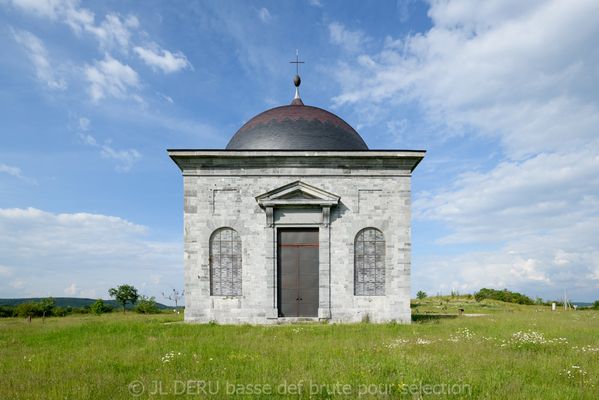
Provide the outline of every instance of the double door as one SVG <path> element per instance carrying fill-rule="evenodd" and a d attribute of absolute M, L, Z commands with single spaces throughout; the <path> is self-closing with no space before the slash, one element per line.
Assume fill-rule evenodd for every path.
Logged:
<path fill-rule="evenodd" d="M 278 229 L 278 258 L 277 262 L 278 278 L 278 297 L 279 317 L 316 317 L 318 313 L 319 293 L 319 233 L 317 228 L 287 229 Z"/>

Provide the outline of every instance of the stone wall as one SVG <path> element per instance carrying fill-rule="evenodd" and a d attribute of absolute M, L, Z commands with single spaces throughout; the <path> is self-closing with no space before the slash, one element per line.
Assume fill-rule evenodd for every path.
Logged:
<path fill-rule="evenodd" d="M 357 322 L 366 318 L 374 322 L 394 321 L 410 323 L 410 197 L 411 171 L 418 162 L 408 162 L 401 157 L 378 167 L 369 159 L 343 158 L 317 163 L 310 157 L 292 157 L 276 160 L 262 159 L 262 163 L 243 157 L 228 158 L 225 163 L 217 156 L 206 156 L 178 158 L 170 154 L 182 169 L 184 177 L 184 224 L 186 301 L 185 320 L 190 322 L 251 323 L 278 323 L 276 301 L 276 228 L 286 226 L 316 226 L 320 228 L 320 300 L 319 317 L 334 322 Z M 242 297 L 218 297 L 210 295 L 209 254 L 209 239 L 212 232 L 221 227 L 231 227 L 239 233 L 242 243 Z M 341 197 L 338 205 L 331 209 L 329 226 L 325 226 L 313 210 L 289 212 L 275 210 L 274 226 L 268 226 L 264 209 L 259 206 L 255 197 L 264 193 L 298 180 Z M 383 232 L 386 242 L 386 283 L 384 296 L 354 296 L 354 240 L 358 232 L 365 227 L 374 227 Z"/>

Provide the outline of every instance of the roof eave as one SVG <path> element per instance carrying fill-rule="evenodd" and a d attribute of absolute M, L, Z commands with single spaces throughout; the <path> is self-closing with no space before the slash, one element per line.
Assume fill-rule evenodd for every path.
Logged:
<path fill-rule="evenodd" d="M 394 150 L 390 149 L 378 150 L 289 150 L 273 150 L 269 149 L 259 150 L 234 150 L 212 149 L 167 149 L 168 154 L 182 171 L 183 167 L 181 161 L 186 159 L 199 158 L 254 158 L 300 157 L 321 157 L 359 159 L 364 158 L 410 159 L 414 160 L 414 164 L 410 167 L 411 173 L 422 160 L 426 154 L 426 150 L 412 150 L 402 149 Z"/>

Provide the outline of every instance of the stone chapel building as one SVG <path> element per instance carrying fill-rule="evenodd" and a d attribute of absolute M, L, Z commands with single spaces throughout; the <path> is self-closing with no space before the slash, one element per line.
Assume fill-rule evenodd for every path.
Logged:
<path fill-rule="evenodd" d="M 251 323 L 265 324 L 299 320 L 327 320 L 333 322 L 358 322 L 366 318 L 375 322 L 410 322 L 411 190 L 411 174 L 426 153 L 419 150 L 371 150 L 357 132 L 341 118 L 326 110 L 304 104 L 299 95 L 300 78 L 295 76 L 296 95 L 291 104 L 270 109 L 252 118 L 237 131 L 224 150 L 184 149 L 167 152 L 183 173 L 184 200 L 185 322 Z"/>

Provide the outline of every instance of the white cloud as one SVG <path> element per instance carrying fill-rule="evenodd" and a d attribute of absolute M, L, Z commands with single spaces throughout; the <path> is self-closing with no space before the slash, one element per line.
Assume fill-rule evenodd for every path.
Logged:
<path fill-rule="evenodd" d="M 134 16 L 129 16 L 124 18 L 115 13 L 108 13 L 100 25 L 96 25 L 88 23 L 84 23 L 82 28 L 91 33 L 96 37 L 102 48 L 107 50 L 115 48 L 126 51 L 130 48 L 131 29 L 135 29 L 139 27 L 139 20 Z"/>
<path fill-rule="evenodd" d="M 8 165 L 1 163 L 0 164 L 0 173 L 5 173 L 9 175 L 31 184 L 35 184 L 38 182 L 34 179 L 23 175 L 22 170 L 18 167 Z"/>
<path fill-rule="evenodd" d="M 125 52 L 129 50 L 132 31 L 139 29 L 139 22 L 136 16 L 131 15 L 124 17 L 110 11 L 98 25 L 95 21 L 95 14 L 88 9 L 80 7 L 80 0 L 11 0 L 12 5 L 24 11 L 39 16 L 62 22 L 69 26 L 76 34 L 87 32 L 94 36 L 102 49 L 106 50 L 117 49 Z"/>
<path fill-rule="evenodd" d="M 57 19 L 62 14 L 65 9 L 71 8 L 78 4 L 79 0 L 11 0 L 10 3 L 26 12 L 32 13 L 36 15 L 53 19 Z"/>
<path fill-rule="evenodd" d="M 91 128 L 91 122 L 88 118 L 84 117 L 80 117 L 78 121 L 78 130 L 77 134 L 83 143 L 90 146 L 99 146 L 94 136 L 88 133 Z"/>
<path fill-rule="evenodd" d="M 547 154 L 543 153 L 524 161 L 504 161 L 488 172 L 471 172 L 460 175 L 450 187 L 442 189 L 433 194 L 420 193 L 414 205 L 415 218 L 440 220 L 452 227 L 452 233 L 442 239 L 445 243 L 486 241 L 491 243 L 499 238 L 515 240 L 533 232 L 549 231 L 563 227 L 564 225 L 573 226 L 578 222 L 599 214 L 599 144 L 595 142 L 576 154 L 578 162 L 572 163 L 572 154 Z"/>
<path fill-rule="evenodd" d="M 84 132 L 78 132 L 78 135 L 82 142 L 87 145 L 94 146 L 98 146 L 98 144 L 94 136 L 91 135 Z"/>
<path fill-rule="evenodd" d="M 0 172 L 6 173 L 10 175 L 15 177 L 20 178 L 22 177 L 22 173 L 20 168 L 11 166 L 4 164 L 0 164 Z"/>
<path fill-rule="evenodd" d="M 264 7 L 263 7 L 258 10 L 258 15 L 260 19 L 263 23 L 265 23 L 269 22 L 272 18 L 272 17 L 268 9 Z"/>
<path fill-rule="evenodd" d="M 43 43 L 38 37 L 27 31 L 13 31 L 13 35 L 16 41 L 23 46 L 29 58 L 35 69 L 37 79 L 51 89 L 59 90 L 63 90 L 67 88 L 67 84 L 65 80 L 58 76 L 49 60 L 47 51 Z"/>
<path fill-rule="evenodd" d="M 333 22 L 328 25 L 329 31 L 329 38 L 332 43 L 340 46 L 348 52 L 355 53 L 362 51 L 365 43 L 369 40 L 363 32 L 359 30 L 352 30 L 348 29 L 342 24 L 338 22 Z"/>
<path fill-rule="evenodd" d="M 71 283 L 68 287 L 64 289 L 64 293 L 69 296 L 75 296 L 78 292 L 79 290 L 76 284 L 75 283 Z"/>
<path fill-rule="evenodd" d="M 413 270 L 414 290 L 422 289 L 434 293 L 441 289 L 446 294 L 452 289 L 457 288 L 464 292 L 471 293 L 483 287 L 488 287 L 500 289 L 506 288 L 522 291 L 532 296 L 540 296 L 546 299 L 556 299 L 567 289 L 574 300 L 596 300 L 599 287 L 599 250 L 594 246 L 593 239 L 598 233 L 599 218 L 595 217 L 590 220 L 580 222 L 544 233 L 523 236 L 520 240 L 510 241 L 496 250 L 480 251 L 468 251 L 455 255 L 431 255 L 420 258 Z M 570 239 L 576 235 L 590 235 L 581 238 L 581 244 Z M 559 258 L 567 255 L 567 262 Z"/>
<path fill-rule="evenodd" d="M 129 90 L 137 88 L 140 86 L 138 74 L 128 65 L 122 63 L 107 54 L 104 60 L 98 61 L 92 66 L 89 65 L 85 67 L 85 76 L 90 85 L 89 92 L 91 99 L 96 102 L 108 96 L 120 99 L 131 97 Z"/>
<path fill-rule="evenodd" d="M 175 103 L 174 102 L 173 98 L 167 95 L 160 93 L 158 94 L 167 102 L 171 104 Z"/>
<path fill-rule="evenodd" d="M 104 60 L 96 61 L 94 65 L 85 65 L 82 69 L 85 78 L 90 84 L 88 91 L 92 100 L 96 102 L 107 97 L 123 99 L 127 98 L 142 102 L 140 95 L 129 95 L 129 89 L 140 87 L 140 80 L 138 74 L 128 65 L 112 57 L 107 51 L 114 50 L 124 54 L 128 53 L 132 45 L 131 41 L 133 34 L 139 30 L 140 24 L 136 16 L 130 15 L 125 17 L 113 12 L 108 12 L 100 23 L 96 23 L 94 13 L 87 9 L 80 7 L 78 0 L 47 0 L 43 1 L 13 0 L 12 4 L 24 11 L 38 16 L 65 23 L 78 35 L 85 33 L 91 34 L 97 41 L 101 50 L 105 53 Z M 29 32 L 14 32 L 15 39 L 26 48 L 29 56 L 35 66 L 38 79 L 53 89 L 66 89 L 66 81 L 62 78 L 58 78 L 41 40 Z M 171 60 L 171 67 L 182 60 L 187 61 L 182 54 L 178 53 L 174 55 L 165 50 L 166 65 Z"/>
<path fill-rule="evenodd" d="M 510 157 L 520 157 L 543 151 L 554 151 L 578 147 L 594 136 L 599 117 L 595 93 L 599 92 L 599 83 L 595 66 L 599 61 L 599 50 L 593 44 L 599 28 L 593 17 L 599 10 L 599 3 L 587 2 L 573 5 L 566 1 L 542 2 L 521 2 L 516 18 L 508 5 L 498 2 L 485 2 L 484 11 L 475 12 L 467 7 L 450 6 L 456 2 L 434 2 L 429 13 L 437 25 L 424 34 L 411 35 L 398 42 L 389 38 L 379 53 L 362 56 L 355 62 L 336 71 L 343 92 L 333 100 L 338 104 L 383 105 L 389 101 L 394 108 L 401 102 L 418 101 L 432 120 L 440 121 L 455 131 L 462 131 L 473 126 L 480 134 L 501 140 Z M 451 15 L 443 18 L 445 10 L 451 10 Z"/>
<path fill-rule="evenodd" d="M 107 140 L 102 145 L 92 134 L 88 133 L 91 128 L 91 121 L 85 117 L 79 117 L 79 128 L 77 134 L 83 143 L 98 149 L 100 154 L 104 158 L 116 161 L 115 170 L 121 172 L 129 171 L 134 164 L 141 159 L 142 155 L 137 149 L 117 149 L 112 146 L 111 140 Z"/>
<path fill-rule="evenodd" d="M 400 22 L 404 23 L 405 22 L 409 19 L 410 15 L 410 8 L 415 2 L 415 0 L 398 0 L 397 3 L 397 8 Z"/>
<path fill-rule="evenodd" d="M 117 217 L 90 213 L 54 213 L 32 208 L 22 209 L 0 209 L 0 264 L 6 264 L 10 259 L 13 276 L 10 282 L 5 279 L 0 280 L 0 290 L 6 297 L 16 297 L 42 295 L 60 296 L 67 292 L 79 296 L 96 297 L 95 293 L 107 299 L 107 289 L 123 282 L 139 286 L 148 276 L 157 275 L 162 276 L 161 282 L 177 282 L 181 285 L 182 277 L 181 247 L 177 242 L 154 241 L 148 237 L 150 233 L 148 228 Z M 146 289 L 152 295 L 159 295 L 165 288 L 153 279 Z"/>
<path fill-rule="evenodd" d="M 18 279 L 10 281 L 9 286 L 14 289 L 21 289 L 25 287 L 26 283 L 24 280 L 21 279 Z"/>
<path fill-rule="evenodd" d="M 172 73 L 187 68 L 191 68 L 191 65 L 183 53 L 179 52 L 172 53 L 168 50 L 160 49 L 157 45 L 153 44 L 151 46 L 146 48 L 139 46 L 134 47 L 135 52 L 146 64 L 155 69 L 159 69 L 166 73 Z"/>
<path fill-rule="evenodd" d="M 406 135 L 409 127 L 409 122 L 405 117 L 400 119 L 394 119 L 387 121 L 386 126 L 387 130 L 397 143 L 403 143 L 406 141 L 402 138 Z"/>
<path fill-rule="evenodd" d="M 102 157 L 114 160 L 118 162 L 116 168 L 117 171 L 124 172 L 130 170 L 134 163 L 141 159 L 141 155 L 138 151 L 134 149 L 120 150 L 115 149 L 107 144 L 101 145 L 101 153 Z"/>
<path fill-rule="evenodd" d="M 0 266 L 0 276 L 2 276 L 7 277 L 12 275 L 13 274 L 13 270 L 11 268 L 1 265 Z"/>
<path fill-rule="evenodd" d="M 84 132 L 88 131 L 90 129 L 91 123 L 89 119 L 85 117 L 80 117 L 78 121 L 80 130 Z"/>
<path fill-rule="evenodd" d="M 342 91 L 334 100 L 337 106 L 354 107 L 362 122 L 373 123 L 373 114 L 380 122 L 394 118 L 399 107 L 414 106 L 425 113 L 429 124 L 443 140 L 473 135 L 469 140 L 498 142 L 502 151 L 499 162 L 462 173 L 450 184 L 427 193 L 417 193 L 414 208 L 416 219 L 442 223 L 449 230 L 439 241 L 439 249 L 457 244 L 462 251 L 456 256 L 424 258 L 414 265 L 415 277 L 423 270 L 422 282 L 429 273 L 440 286 L 465 285 L 474 290 L 483 285 L 498 287 L 514 285 L 547 294 L 550 288 L 556 294 L 569 287 L 587 296 L 598 287 L 599 244 L 592 239 L 599 236 L 599 75 L 599 49 L 596 45 L 599 29 L 595 16 L 599 11 L 598 2 L 540 1 L 475 2 L 474 1 L 432 1 L 429 13 L 434 26 L 428 31 L 399 38 L 386 38 L 379 51 L 346 60 L 334 70 Z M 456 157 L 452 162 L 466 170 L 470 168 L 453 148 L 443 147 L 434 150 Z M 471 243 L 492 249 L 487 251 L 468 250 Z M 435 163 L 435 153 L 423 161 Z M 338 43 L 344 45 L 340 33 Z"/>
<path fill-rule="evenodd" d="M 575 290 L 574 294 L 590 301 L 599 287 L 599 247 L 595 239 L 599 234 L 599 146 L 596 142 L 575 154 L 541 154 L 524 161 L 508 161 L 501 163 L 488 172 L 475 172 L 463 174 L 449 187 L 432 194 L 421 193 L 414 203 L 415 220 L 442 221 L 451 231 L 439 239 L 440 244 L 451 245 L 475 244 L 500 245 L 499 250 L 482 252 L 478 251 L 463 251 L 459 256 L 439 257 L 425 257 L 415 269 L 419 282 L 426 282 L 431 275 L 433 281 L 441 282 L 444 276 L 452 276 L 472 291 L 484 286 L 516 288 L 545 297 L 553 297 L 565 289 Z M 578 161 L 573 164 L 574 156 Z"/>
<path fill-rule="evenodd" d="M 314 7 L 322 8 L 323 6 L 321 0 L 308 0 L 308 4 Z"/>
<path fill-rule="evenodd" d="M 480 32 L 492 29 L 505 23 L 514 23 L 518 24 L 530 19 L 532 14 L 547 2 L 543 0 L 531 0 L 524 2 L 517 0 L 487 1 L 482 3 L 475 0 L 445 1 L 433 0 L 428 13 L 436 27 L 450 29 L 457 28 L 471 32 Z"/>
<path fill-rule="evenodd" d="M 127 98 L 142 102 L 140 95 L 129 95 L 129 89 L 140 87 L 139 75 L 128 65 L 112 57 L 109 53 L 119 53 L 127 57 L 131 49 L 147 64 L 166 73 L 171 73 L 192 67 L 184 54 L 163 49 L 154 43 L 148 47 L 138 45 L 134 42 L 141 40 L 148 41 L 148 34 L 141 29 L 139 19 L 134 15 L 123 16 L 116 12 L 108 11 L 105 16 L 97 21 L 94 13 L 88 9 L 80 6 L 80 0 L 9 0 L 10 4 L 24 12 L 66 24 L 77 36 L 88 34 L 95 38 L 101 51 L 105 53 L 104 60 L 83 67 L 84 78 L 90 83 L 89 94 L 94 102 L 109 97 L 123 99 Z M 33 35 L 27 32 L 15 33 L 15 38 L 25 47 L 36 68 L 38 79 L 44 82 L 52 89 L 66 89 L 66 80 L 57 77 L 41 41 Z"/>
<path fill-rule="evenodd" d="M 96 23 L 95 14 L 88 9 L 80 7 L 80 0 L 12 0 L 12 4 L 24 11 L 40 16 L 63 22 L 69 26 L 77 35 L 86 32 L 92 35 L 97 40 L 100 47 L 103 51 L 117 50 L 126 54 L 132 47 L 139 57 L 150 66 L 160 69 L 167 73 L 175 72 L 185 68 L 192 68 L 190 63 L 182 52 L 172 52 L 162 49 L 153 42 L 150 47 L 136 46 L 132 44 L 133 36 L 147 36 L 146 32 L 140 31 L 140 20 L 134 15 L 123 16 L 115 12 L 108 12 L 100 23 Z M 270 18 L 269 11 L 265 9 L 264 18 Z M 264 16 L 261 10 L 260 17 Z"/>
<path fill-rule="evenodd" d="M 80 1 L 76 1 L 68 2 L 64 7 L 60 9 L 60 13 L 61 21 L 68 25 L 77 35 L 85 31 L 94 33 L 95 25 L 95 14 L 91 11 L 87 9 L 78 7 Z"/>

